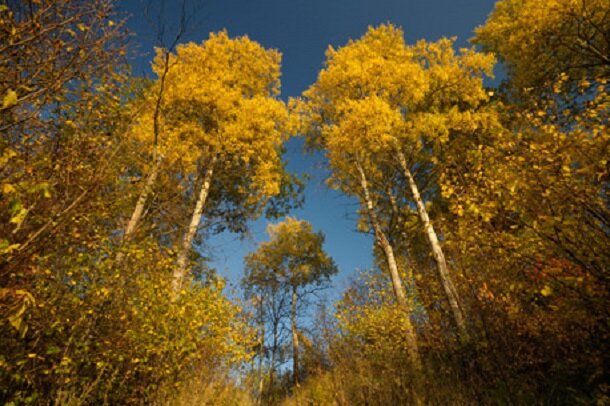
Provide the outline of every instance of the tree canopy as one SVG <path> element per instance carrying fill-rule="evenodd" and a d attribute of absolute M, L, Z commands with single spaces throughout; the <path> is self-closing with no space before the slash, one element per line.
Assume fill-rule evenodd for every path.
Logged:
<path fill-rule="evenodd" d="M 281 53 L 244 36 L 232 37 L 227 31 L 211 32 L 205 41 L 182 43 L 192 17 L 186 0 L 165 16 L 163 0 L 155 23 L 150 2 L 143 2 L 145 18 L 157 25 L 157 38 L 168 38 L 165 17 L 181 14 L 174 43 L 157 43 L 149 79 L 128 66 L 133 49 L 124 15 L 113 0 L 5 0 L 0 4 L 0 401 L 6 405 L 171 404 L 265 405 L 522 404 L 610 404 L 610 3 L 606 0 L 499 0 L 484 24 L 474 29 L 473 47 L 458 49 L 456 37 L 406 42 L 403 28 L 386 22 L 339 46 L 329 46 L 317 78 L 299 97 L 281 98 Z M 289 213 L 303 203 L 303 179 L 287 170 L 310 161 L 286 144 L 294 137 L 302 137 L 307 149 L 323 157 L 326 186 L 347 199 L 356 231 L 371 236 L 371 269 L 339 269 L 337 243 L 353 254 L 352 240 L 336 241 L 336 221 L 303 209 L 298 220 Z M 211 238 L 225 232 L 256 245 L 243 259 L 241 284 L 234 290 L 226 270 L 216 270 Z M 257 241 L 256 229 L 267 219 L 267 241 Z M 495 67 L 506 73 L 498 84 L 491 81 Z M 242 254 L 225 250 L 232 263 Z"/>

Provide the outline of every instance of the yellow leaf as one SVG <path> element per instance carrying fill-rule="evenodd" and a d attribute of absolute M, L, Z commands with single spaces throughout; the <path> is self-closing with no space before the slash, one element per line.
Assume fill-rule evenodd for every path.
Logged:
<path fill-rule="evenodd" d="M 28 213 L 28 209 L 24 208 L 20 208 L 10 219 L 9 222 L 13 224 L 19 225 L 24 221 L 26 216 Z"/>
<path fill-rule="evenodd" d="M 5 195 L 6 194 L 14 193 L 16 190 L 12 184 L 3 184 L 2 187 L 2 191 Z"/>
<path fill-rule="evenodd" d="M 9 89 L 3 99 L 3 108 L 7 108 L 11 107 L 16 104 L 18 99 L 17 94 L 14 90 L 10 89 Z"/>
<path fill-rule="evenodd" d="M 543 289 L 540 290 L 540 292 L 543 296 L 547 297 L 551 295 L 553 293 L 552 288 L 547 285 L 545 285 Z"/>

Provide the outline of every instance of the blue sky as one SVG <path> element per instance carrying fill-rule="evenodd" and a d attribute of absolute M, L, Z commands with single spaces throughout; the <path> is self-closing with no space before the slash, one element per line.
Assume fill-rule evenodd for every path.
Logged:
<path fill-rule="evenodd" d="M 483 23 L 493 8 L 495 0 L 203 0 L 200 13 L 192 18 L 202 23 L 189 29 L 182 42 L 202 42 L 210 32 L 226 29 L 231 36 L 247 35 L 268 48 L 276 48 L 283 53 L 282 73 L 282 98 L 297 96 L 316 80 L 319 70 L 323 67 L 325 51 L 329 45 L 342 46 L 350 39 L 358 39 L 369 26 L 389 22 L 403 28 L 407 42 L 412 43 L 420 39 L 432 40 L 456 36 L 458 47 L 468 46 L 474 28 Z M 304 208 L 292 212 L 291 216 L 310 221 L 316 230 L 322 230 L 326 236 L 325 249 L 335 260 L 340 270 L 327 296 L 336 299 L 356 270 L 371 267 L 372 238 L 355 232 L 356 205 L 354 201 L 326 188 L 324 184 L 323 157 L 319 155 L 305 155 L 302 150 L 302 140 L 294 139 L 287 144 L 287 158 L 291 172 L 308 173 L 312 176 L 306 187 Z M 268 239 L 265 232 L 266 220 L 253 222 L 251 235 L 243 240 L 228 233 L 214 238 L 202 250 L 213 259 L 213 266 L 235 286 L 243 273 L 243 256 L 256 248 L 257 243 Z M 129 27 L 134 34 L 133 45 L 137 46 L 137 56 L 132 61 L 135 75 L 149 75 L 154 37 L 143 15 L 142 0 L 122 0 L 120 8 L 130 14 Z M 170 35 L 178 20 L 180 0 L 168 0 L 163 14 Z M 156 8 L 161 0 L 152 0 Z"/>

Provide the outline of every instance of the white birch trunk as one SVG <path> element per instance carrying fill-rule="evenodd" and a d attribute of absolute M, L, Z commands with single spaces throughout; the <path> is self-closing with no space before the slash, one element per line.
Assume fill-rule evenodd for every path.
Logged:
<path fill-rule="evenodd" d="M 296 288 L 294 285 L 292 288 L 291 315 L 292 342 L 293 352 L 293 383 L 295 387 L 299 387 L 299 343 L 297 325 L 297 295 Z"/>
<path fill-rule="evenodd" d="M 261 405 L 263 404 L 263 400 L 264 380 L 262 368 L 263 366 L 264 349 L 265 341 L 265 325 L 263 305 L 263 299 L 262 294 L 259 298 L 259 310 L 260 334 L 261 334 L 260 341 L 259 359 L 258 364 L 258 377 L 259 381 L 258 388 L 258 404 Z"/>
<path fill-rule="evenodd" d="M 140 193 L 134 210 L 125 230 L 123 237 L 123 243 L 128 242 L 135 230 L 143 214 L 146 203 L 158 176 L 160 166 L 162 159 L 162 155 L 159 154 L 155 160 L 152 168 L 146 180 L 144 187 Z M 120 264 L 123 260 L 125 256 L 124 252 L 119 251 L 115 258 L 115 263 Z"/>
<path fill-rule="evenodd" d="M 175 294 L 178 294 L 181 288 L 181 285 L 185 275 L 188 256 L 192 246 L 193 241 L 200 223 L 205 203 L 209 194 L 215 163 L 217 158 L 213 157 L 205 171 L 200 191 L 187 232 L 185 233 L 177 260 L 177 266 L 174 271 L 172 287 Z"/>
<path fill-rule="evenodd" d="M 394 253 L 392 246 L 382 230 L 376 215 L 375 215 L 373 202 L 370 195 L 367 178 L 360 164 L 356 163 L 357 168 L 360 175 L 360 181 L 368 215 L 374 232 L 376 241 L 381 247 L 385 255 L 397 304 L 401 308 L 406 312 L 405 329 L 408 344 L 411 350 L 409 353 L 413 365 L 417 371 L 421 370 L 421 361 L 415 331 L 409 317 L 410 311 L 407 305 L 405 290 L 400 277 Z"/>
<path fill-rule="evenodd" d="M 420 195 L 416 182 L 409 169 L 404 155 L 402 151 L 398 151 L 398 156 L 404 175 L 408 182 L 412 195 L 417 207 L 418 214 L 423 225 L 425 233 L 429 243 L 437 266 L 437 270 L 444 290 L 449 303 L 454 320 L 462 340 L 467 340 L 468 336 L 467 329 L 462 311 L 460 305 L 459 295 L 450 275 L 444 254 L 436 233 L 431 223 L 424 203 Z"/>
<path fill-rule="evenodd" d="M 273 390 L 274 386 L 275 370 L 277 354 L 279 336 L 278 327 L 277 323 L 274 323 L 273 328 L 273 343 L 272 350 L 270 367 L 269 376 L 269 390 Z"/>

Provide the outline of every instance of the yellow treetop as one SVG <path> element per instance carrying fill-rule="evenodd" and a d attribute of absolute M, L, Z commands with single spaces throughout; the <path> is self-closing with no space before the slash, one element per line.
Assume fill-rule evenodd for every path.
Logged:
<path fill-rule="evenodd" d="M 402 30 L 391 25 L 382 25 L 376 28 L 370 28 L 362 38 L 336 50 L 331 47 L 327 52 L 326 68 L 320 73 L 318 81 L 304 93 L 305 100 L 298 105 L 303 121 L 302 130 L 308 137 L 310 144 L 326 148 L 335 179 L 342 180 L 338 183 L 352 182 L 345 177 L 353 177 L 355 159 L 372 177 L 379 173 L 379 166 L 395 159 L 396 151 L 403 151 L 410 160 L 427 158 L 418 155 L 424 144 L 438 145 L 448 142 L 450 133 L 457 131 L 470 132 L 495 121 L 493 111 L 480 109 L 491 97 L 482 84 L 484 76 L 491 76 L 495 60 L 493 55 L 479 53 L 471 49 L 454 50 L 454 39 L 442 39 L 433 43 L 421 41 L 411 47 L 405 44 Z"/>
<path fill-rule="evenodd" d="M 266 228 L 270 237 L 269 241 L 261 243 L 257 251 L 248 255 L 246 259 L 247 275 L 246 279 L 248 284 L 255 285 L 260 285 L 276 283 L 296 287 L 313 283 L 319 283 L 325 281 L 337 271 L 334 261 L 323 251 L 324 235 L 319 232 L 314 232 L 312 225 L 306 221 L 288 217 L 283 221 L 276 224 L 271 224 Z"/>
<path fill-rule="evenodd" d="M 607 77 L 610 70 L 610 57 L 607 52 L 609 44 L 608 33 L 610 29 L 610 3 L 606 0 L 544 0 L 502 0 L 497 2 L 494 10 L 485 24 L 476 29 L 475 42 L 496 53 L 506 63 L 512 79 L 512 85 L 520 91 L 538 87 L 554 81 L 562 75 L 567 74 L 579 79 L 592 73 L 592 77 L 601 76 Z"/>
<path fill-rule="evenodd" d="M 290 132 L 290 120 L 284 103 L 277 98 L 280 88 L 280 68 L 281 54 L 275 50 L 268 50 L 246 37 L 231 39 L 225 31 L 210 35 L 209 39 L 200 44 L 191 43 L 177 46 L 176 54 L 169 55 L 168 71 L 163 84 L 158 151 L 171 163 L 179 161 L 188 172 L 195 172 L 198 166 L 206 166 L 215 155 L 218 159 L 215 178 L 227 187 L 243 195 L 249 203 L 261 202 L 261 198 L 277 195 L 280 191 L 281 171 L 281 147 Z M 149 107 L 138 117 L 138 123 L 132 131 L 132 135 L 150 147 L 153 139 L 154 102 L 162 85 L 160 78 L 152 88 L 147 100 Z M 165 68 L 165 51 L 157 50 L 157 55 L 153 63 L 153 69 L 161 79 Z M 235 176 L 248 182 L 235 182 Z"/>

